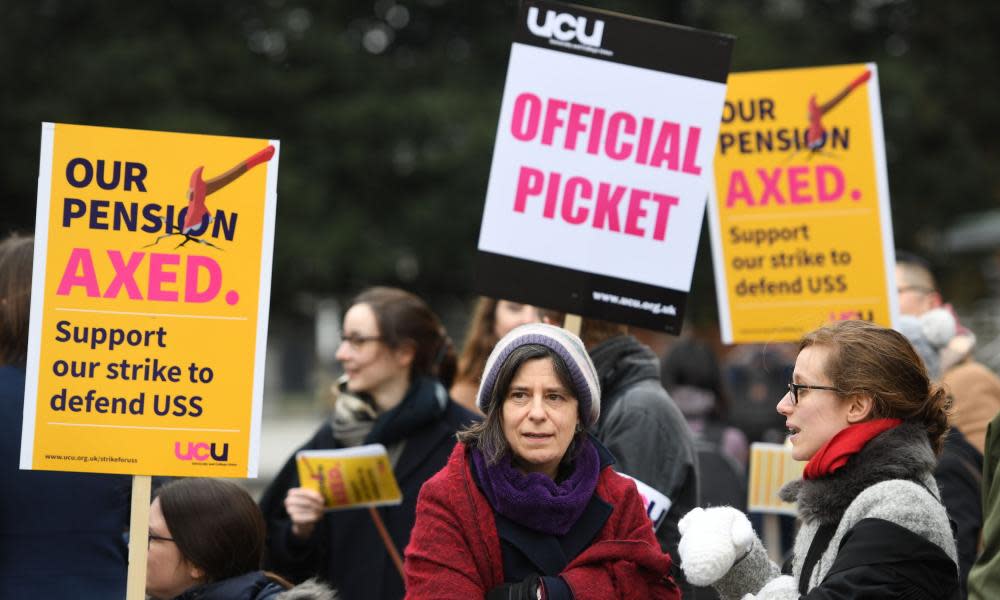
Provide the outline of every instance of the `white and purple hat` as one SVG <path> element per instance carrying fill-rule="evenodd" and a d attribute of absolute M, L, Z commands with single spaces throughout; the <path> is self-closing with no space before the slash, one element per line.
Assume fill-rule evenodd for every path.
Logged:
<path fill-rule="evenodd" d="M 581 424 L 587 428 L 597 422 L 600 412 L 600 387 L 597 371 L 580 338 L 568 331 L 559 327 L 538 323 L 533 323 L 520 326 L 512 330 L 497 343 L 486 362 L 477 397 L 477 406 L 484 412 L 488 411 L 488 403 L 493 391 L 500 369 L 514 350 L 522 346 L 533 344 L 544 346 L 560 356 L 567 367 L 577 394 Z"/>

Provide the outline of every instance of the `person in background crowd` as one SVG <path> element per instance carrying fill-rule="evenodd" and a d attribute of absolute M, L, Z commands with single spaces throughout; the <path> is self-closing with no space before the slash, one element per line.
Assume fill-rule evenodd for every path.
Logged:
<path fill-rule="evenodd" d="M 345 448 L 374 443 L 385 445 L 403 496 L 402 505 L 378 508 L 396 548 L 405 548 L 414 524 L 417 493 L 423 483 L 444 466 L 456 442 L 455 431 L 474 420 L 475 415 L 452 402 L 447 393 L 456 363 L 451 343 L 437 317 L 419 297 L 396 288 L 378 287 L 366 290 L 353 300 L 344 317 L 343 340 L 336 354 L 346 373 L 338 385 L 332 416 L 300 450 Z M 325 511 L 322 495 L 300 486 L 294 454 L 262 495 L 261 504 L 268 526 L 268 566 L 295 581 L 317 574 L 334 585 L 344 600 L 397 599 L 404 597 L 403 581 L 366 510 Z"/>
<path fill-rule="evenodd" d="M 987 425 L 1000 411 L 1000 378 L 985 366 L 975 360 L 972 354 L 975 347 L 975 335 L 956 321 L 957 333 L 940 352 L 941 382 L 951 393 L 954 399 L 951 424 L 959 429 L 979 452 L 983 453 Z M 929 310 L 940 307 L 954 313 L 950 306 L 943 303 L 933 275 L 926 261 L 910 253 L 897 251 L 895 274 L 900 310 L 903 315 L 920 316 Z"/>
<path fill-rule="evenodd" d="M 0 598 L 20 598 L 94 600 L 124 597 L 127 571 L 127 550 L 123 535 L 128 527 L 130 479 L 126 476 L 18 470 L 24 402 L 33 255 L 33 237 L 13 235 L 0 242 L 0 425 L 0 540 Z"/>
<path fill-rule="evenodd" d="M 728 401 L 722 385 L 720 368 L 714 351 L 710 345 L 696 338 L 679 338 L 663 356 L 661 363 L 661 382 L 685 417 L 694 437 L 697 454 L 699 494 L 698 505 L 702 507 L 727 505 L 743 510 L 746 506 L 747 493 L 746 476 L 749 448 L 746 438 L 742 431 L 726 424 Z M 705 600 L 719 598 L 712 588 L 697 588 L 696 597 Z"/>
<path fill-rule="evenodd" d="M 759 442 L 781 444 L 785 442 L 786 432 L 782 416 L 773 410 L 773 399 L 785 393 L 787 384 L 791 377 L 797 351 L 794 343 L 739 344 L 727 353 L 723 361 L 724 386 L 732 395 L 728 418 L 729 424 L 741 430 L 747 437 L 749 443 Z M 767 519 L 777 519 L 779 538 L 776 550 L 779 555 L 784 556 L 790 552 L 794 543 L 796 528 L 795 518 L 788 515 L 767 515 L 754 511 L 749 516 L 756 532 L 763 533 Z"/>
<path fill-rule="evenodd" d="M 956 549 L 952 531 L 932 473 L 947 430 L 948 395 L 931 381 L 910 343 L 900 333 L 863 321 L 845 321 L 824 326 L 803 337 L 788 391 L 776 406 L 791 433 L 793 458 L 807 462 L 803 478 L 786 485 L 779 494 L 784 501 L 797 503 L 801 524 L 796 540 L 789 574 L 781 575 L 778 566 L 771 562 L 744 514 L 730 507 L 695 509 L 681 520 L 682 539 L 679 546 L 682 567 L 692 582 L 713 585 L 724 599 L 782 600 L 796 598 L 954 598 L 959 589 Z"/>
<path fill-rule="evenodd" d="M 982 552 L 971 570 L 968 581 L 969 596 L 970 600 L 991 600 L 1000 597 L 1000 414 L 989 424 L 986 442 L 986 451 L 984 460 L 982 505 L 986 511 L 982 532 Z"/>
<path fill-rule="evenodd" d="M 480 297 L 467 330 L 462 352 L 458 360 L 458 369 L 450 392 L 453 399 L 465 408 L 477 412 L 476 403 L 476 395 L 486 360 L 497 341 L 512 329 L 522 324 L 540 322 L 539 310 L 531 305 L 485 297 Z"/>
<path fill-rule="evenodd" d="M 773 398 L 782 393 L 792 372 L 796 353 L 796 345 L 787 343 L 771 344 L 744 344 L 736 346 L 724 357 L 722 369 L 725 388 L 732 394 L 729 416 L 729 423 L 744 432 L 749 442 L 783 443 L 785 435 L 782 418 L 772 410 Z"/>
<path fill-rule="evenodd" d="M 697 453 L 693 436 L 681 412 L 660 383 L 660 360 L 654 353 L 629 334 L 626 326 L 593 319 L 583 319 L 581 336 L 597 370 L 603 395 L 603 408 L 600 418 L 591 428 L 596 438 L 608 448 L 617 461 L 616 468 L 619 472 L 639 480 L 669 499 L 669 509 L 657 523 L 657 537 L 663 550 L 675 558 L 679 536 L 677 524 L 682 515 L 698 505 L 699 490 Z M 675 568 L 674 576 L 686 598 L 694 597 L 681 572 Z"/>
<path fill-rule="evenodd" d="M 265 544 L 265 527 L 260 510 L 248 493 L 236 483 L 213 479 L 191 478 L 171 481 L 159 489 L 150 507 L 149 520 L 149 548 L 147 558 L 146 593 L 156 600 L 333 600 L 334 594 L 329 588 L 315 581 L 309 581 L 289 591 L 291 585 L 275 575 L 259 571 Z"/>
<path fill-rule="evenodd" d="M 661 368 L 661 381 L 685 417 L 691 430 L 699 440 L 708 440 L 717 446 L 745 472 L 749 457 L 749 447 L 746 435 L 740 430 L 727 424 L 729 404 L 728 395 L 722 385 L 721 371 L 714 351 L 709 344 L 694 338 L 684 338 L 677 341 L 663 358 Z"/>
<path fill-rule="evenodd" d="M 406 555 L 407 599 L 479 599 L 500 600 L 641 598 L 678 599 L 678 590 L 669 577 L 671 560 L 659 547 L 635 484 L 612 470 L 613 457 L 586 432 L 601 415 L 602 399 L 597 373 L 579 338 L 560 328 L 540 323 L 517 327 L 499 341 L 487 360 L 477 400 L 486 420 L 459 433 L 461 444 L 454 449 L 446 467 L 424 486 L 419 496 L 416 525 Z"/>
<path fill-rule="evenodd" d="M 971 445 L 957 428 L 950 427 L 935 472 L 935 478 L 941 492 L 941 497 L 950 517 L 956 525 L 956 539 L 960 571 L 961 598 L 967 597 L 966 584 L 969 572 L 976 558 L 982 525 L 982 505 L 981 488 L 983 464 L 983 456 Z M 920 317 L 901 315 L 897 328 L 911 343 L 927 369 L 929 377 L 936 382 L 940 380 L 940 350 L 947 346 L 956 333 L 956 323 L 950 312 L 941 308 L 926 311 Z"/>

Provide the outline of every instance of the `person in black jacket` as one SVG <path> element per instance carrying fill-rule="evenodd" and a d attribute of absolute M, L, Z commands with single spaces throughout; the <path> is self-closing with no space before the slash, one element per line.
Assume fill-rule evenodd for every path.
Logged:
<path fill-rule="evenodd" d="M 246 490 L 234 482 L 204 478 L 188 478 L 171 481 L 159 488 L 150 508 L 146 582 L 146 594 L 156 600 L 333 600 L 335 594 L 326 586 L 312 580 L 296 587 L 294 592 L 286 591 L 292 586 L 277 576 L 259 570 L 264 549 L 265 527 L 260 510 Z"/>
<path fill-rule="evenodd" d="M 0 598 L 20 598 L 94 600 L 124 597 L 127 571 L 127 550 L 123 534 L 128 527 L 130 478 L 118 475 L 18 470 L 24 402 L 33 252 L 33 237 L 13 235 L 0 243 L 0 491 Z"/>
<path fill-rule="evenodd" d="M 801 598 L 901 598 L 953 600 L 959 594 L 957 556 L 954 537 L 932 473 L 948 427 L 948 394 L 932 382 L 919 358 L 903 334 L 863 321 L 844 321 L 823 326 L 803 337 L 789 388 L 776 407 L 786 420 L 793 459 L 807 462 L 802 479 L 785 484 L 778 495 L 785 501 L 796 503 L 800 523 L 792 558 L 784 576 L 770 559 L 744 514 L 730 507 L 696 508 L 679 522 L 681 565 L 691 582 L 713 585 L 723 599 L 786 600 Z"/>
<path fill-rule="evenodd" d="M 661 383 L 659 358 L 646 346 L 629 334 L 626 326 L 593 319 L 583 319 L 581 335 L 597 370 L 604 399 L 600 418 L 590 431 L 617 459 L 616 470 L 640 481 L 667 498 L 665 514 L 651 514 L 660 547 L 674 558 L 673 576 L 686 599 L 696 598 L 696 594 L 677 567 L 678 520 L 689 510 L 698 505 L 699 490 L 697 454 L 693 435 L 683 415 Z"/>
<path fill-rule="evenodd" d="M 949 431 L 934 474 L 950 518 L 956 524 L 956 538 L 960 571 L 961 598 L 967 597 L 966 586 L 968 575 L 976 559 L 983 522 L 982 498 L 983 456 L 968 440 L 958 428 L 953 426 Z M 956 334 L 956 323 L 953 316 L 945 309 L 933 309 L 917 317 L 902 314 L 896 328 L 905 335 L 923 361 L 932 380 L 941 381 L 941 352 Z"/>
<path fill-rule="evenodd" d="M 375 442 L 385 445 L 403 496 L 402 504 L 378 509 L 397 551 L 406 547 L 414 524 L 417 498 L 421 485 L 444 466 L 456 442 L 455 432 L 477 417 L 453 402 L 446 393 L 455 369 L 455 354 L 440 322 L 423 301 L 404 290 L 380 287 L 366 290 L 352 302 L 343 320 L 343 340 L 336 354 L 346 373 L 338 384 L 333 415 L 300 450 L 346 448 Z M 295 581 L 316 575 L 334 585 L 343 600 L 398 599 L 404 596 L 404 584 L 367 511 L 351 510 L 325 512 L 321 495 L 300 486 L 294 455 L 267 489 L 260 502 L 268 524 L 268 567 Z"/>

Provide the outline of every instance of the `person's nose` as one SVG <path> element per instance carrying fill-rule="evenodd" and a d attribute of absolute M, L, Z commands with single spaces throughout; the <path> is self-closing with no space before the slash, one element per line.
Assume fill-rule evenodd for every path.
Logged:
<path fill-rule="evenodd" d="M 335 354 L 336 360 L 342 362 L 348 358 L 351 354 L 350 344 L 346 340 L 342 340 L 339 345 Z"/>
<path fill-rule="evenodd" d="M 792 411 L 794 407 L 791 396 L 791 391 L 789 390 L 780 399 L 776 406 L 776 411 L 783 416 L 788 416 Z"/>
<path fill-rule="evenodd" d="M 544 421 L 547 417 L 542 396 L 538 394 L 532 397 L 529 409 L 528 417 L 533 421 Z"/>
<path fill-rule="evenodd" d="M 525 305 L 518 325 L 541 322 L 541 314 L 537 307 L 529 305 Z"/>

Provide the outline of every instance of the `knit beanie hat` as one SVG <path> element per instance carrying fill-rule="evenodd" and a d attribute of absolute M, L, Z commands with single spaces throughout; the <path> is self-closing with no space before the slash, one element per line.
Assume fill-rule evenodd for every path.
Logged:
<path fill-rule="evenodd" d="M 541 345 L 551 350 L 561 358 L 568 368 L 577 397 L 581 424 L 587 428 L 597 422 L 600 412 L 600 389 L 597 371 L 580 338 L 566 330 L 555 326 L 538 323 L 532 323 L 517 327 L 504 336 L 495 346 L 486 363 L 477 397 L 477 406 L 485 413 L 490 408 L 488 404 L 492 395 L 501 368 L 514 350 L 522 346 L 533 344 Z"/>

